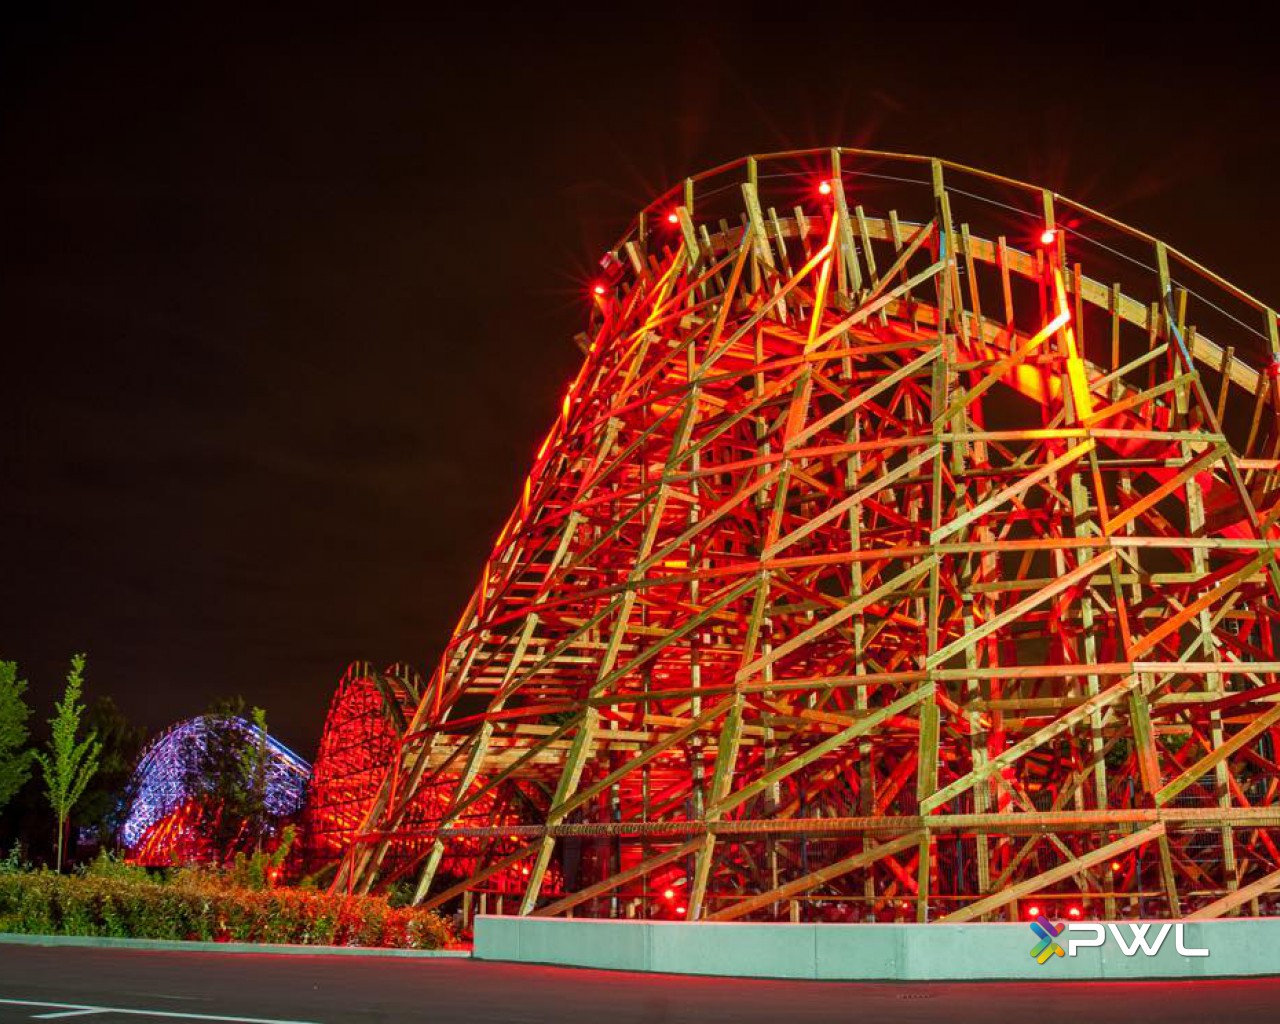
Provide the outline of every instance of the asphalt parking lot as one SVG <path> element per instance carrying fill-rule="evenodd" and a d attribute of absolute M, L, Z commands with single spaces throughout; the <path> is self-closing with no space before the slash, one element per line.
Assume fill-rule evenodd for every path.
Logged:
<path fill-rule="evenodd" d="M 314 1024 L 417 1021 L 517 1024 L 542 1021 L 625 1024 L 709 1021 L 779 1022 L 1000 1022 L 1053 1019 L 1101 1024 L 1140 1021 L 1249 1024 L 1280 1019 L 1280 978 L 1175 982 L 883 984 L 753 980 L 633 974 L 451 959 L 404 959 L 106 949 L 0 945 L 0 1021 L 73 1020 L 108 1022 L 221 1021 L 231 1024 Z"/>

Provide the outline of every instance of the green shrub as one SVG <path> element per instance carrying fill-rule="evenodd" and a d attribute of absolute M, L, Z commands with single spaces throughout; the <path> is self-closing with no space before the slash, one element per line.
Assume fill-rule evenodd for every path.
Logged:
<path fill-rule="evenodd" d="M 0 860 L 0 874 L 13 874 L 31 871 L 31 865 L 27 862 L 21 843 L 15 843 L 6 857 Z"/>
<path fill-rule="evenodd" d="M 246 889 L 261 890 L 271 888 L 280 876 L 286 859 L 295 842 L 297 833 L 294 825 L 288 825 L 283 830 L 275 848 L 269 851 L 261 850 L 251 853 L 237 852 L 227 873 L 227 878 L 233 886 Z"/>
<path fill-rule="evenodd" d="M 30 934 L 56 934 L 188 940 L 382 946 L 422 949 L 442 948 L 454 939 L 446 923 L 432 912 L 409 907 L 395 909 L 377 897 L 335 896 L 323 892 L 290 888 L 247 889 L 232 885 L 226 877 L 209 872 L 178 872 L 166 883 L 111 866 L 67 877 L 50 872 L 0 873 L 0 931 Z"/>
<path fill-rule="evenodd" d="M 144 882 L 151 879 L 147 868 L 129 862 L 103 848 L 94 860 L 89 862 L 79 869 L 79 873 L 86 877 Z"/>

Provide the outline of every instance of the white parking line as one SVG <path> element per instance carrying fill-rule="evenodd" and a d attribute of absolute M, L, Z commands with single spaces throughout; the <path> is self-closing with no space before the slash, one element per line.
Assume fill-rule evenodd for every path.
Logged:
<path fill-rule="evenodd" d="M 32 1019 L 48 1019 L 109 1013 L 121 1015 L 194 1021 L 223 1022 L 227 1024 L 316 1024 L 318 1022 L 199 1014 L 137 1008 L 58 1003 L 0 998 L 0 1005 L 6 1005 L 63 1011 L 44 1014 L 34 1015 Z"/>

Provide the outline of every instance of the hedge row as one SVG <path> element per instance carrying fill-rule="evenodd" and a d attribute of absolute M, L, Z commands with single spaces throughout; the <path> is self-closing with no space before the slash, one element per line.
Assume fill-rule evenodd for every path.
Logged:
<path fill-rule="evenodd" d="M 223 941 L 432 949 L 444 947 L 453 939 L 448 926 L 436 913 L 409 907 L 391 908 L 383 898 L 330 895 L 319 891 L 283 888 L 260 891 L 205 884 L 182 878 L 166 883 L 138 879 L 59 875 L 48 871 L 0 875 L 0 932 L 181 940 Z"/>

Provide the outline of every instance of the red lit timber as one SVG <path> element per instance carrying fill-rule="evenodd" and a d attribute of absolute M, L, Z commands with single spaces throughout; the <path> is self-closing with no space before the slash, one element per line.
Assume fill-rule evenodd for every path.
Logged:
<path fill-rule="evenodd" d="M 653 203 L 610 255 L 622 270 L 592 314 L 586 356 L 456 629 L 347 847 L 335 885 L 362 892 L 413 872 L 417 898 L 431 905 L 490 897 L 493 880 L 518 869 L 518 913 L 670 917 L 673 892 L 690 920 L 1016 920 L 1041 911 L 1099 917 L 1269 912 L 1280 873 L 1276 528 L 1280 406 L 1268 368 L 1280 354 L 1275 313 L 1165 244 L 1054 194 L 942 161 L 838 149 L 752 158 L 690 180 Z M 519 823 L 485 821 L 485 801 L 520 809 Z M 1036 248 L 1045 224 L 1072 224 L 1070 264 L 1053 228 Z M 680 231 L 646 232 L 678 202 Z M 826 199 L 814 197 L 814 161 L 828 162 Z"/>
<path fill-rule="evenodd" d="M 410 667 L 396 664 L 380 672 L 364 661 L 349 665 L 335 692 L 326 719 L 303 814 L 302 872 L 310 874 L 335 864 L 357 835 L 358 827 L 370 809 L 382 780 L 393 764 L 408 721 L 422 693 L 422 681 Z M 491 839 L 474 837 L 455 844 L 441 866 L 444 877 L 464 877 L 476 870 L 478 859 L 491 854 L 496 846 L 507 850 L 518 844 L 517 837 L 506 835 Z M 437 819 L 447 798 L 447 784 L 419 780 L 410 802 L 401 809 L 406 828 Z M 523 811 L 520 802 L 500 801 L 487 794 L 469 813 L 458 815 L 457 826 L 480 825 L 487 828 L 500 823 L 521 824 Z M 429 845 L 421 838 L 393 844 L 381 867 L 392 882 L 407 865 L 413 866 Z M 515 869 L 493 877 L 488 888 L 497 893 L 516 892 Z"/>
<path fill-rule="evenodd" d="M 222 853 L 209 838 L 215 832 L 217 809 L 202 807 L 192 800 L 177 807 L 148 828 L 137 845 L 128 852 L 127 858 L 130 863 L 148 867 L 165 867 L 196 864 L 218 864 L 223 860 Z"/>

